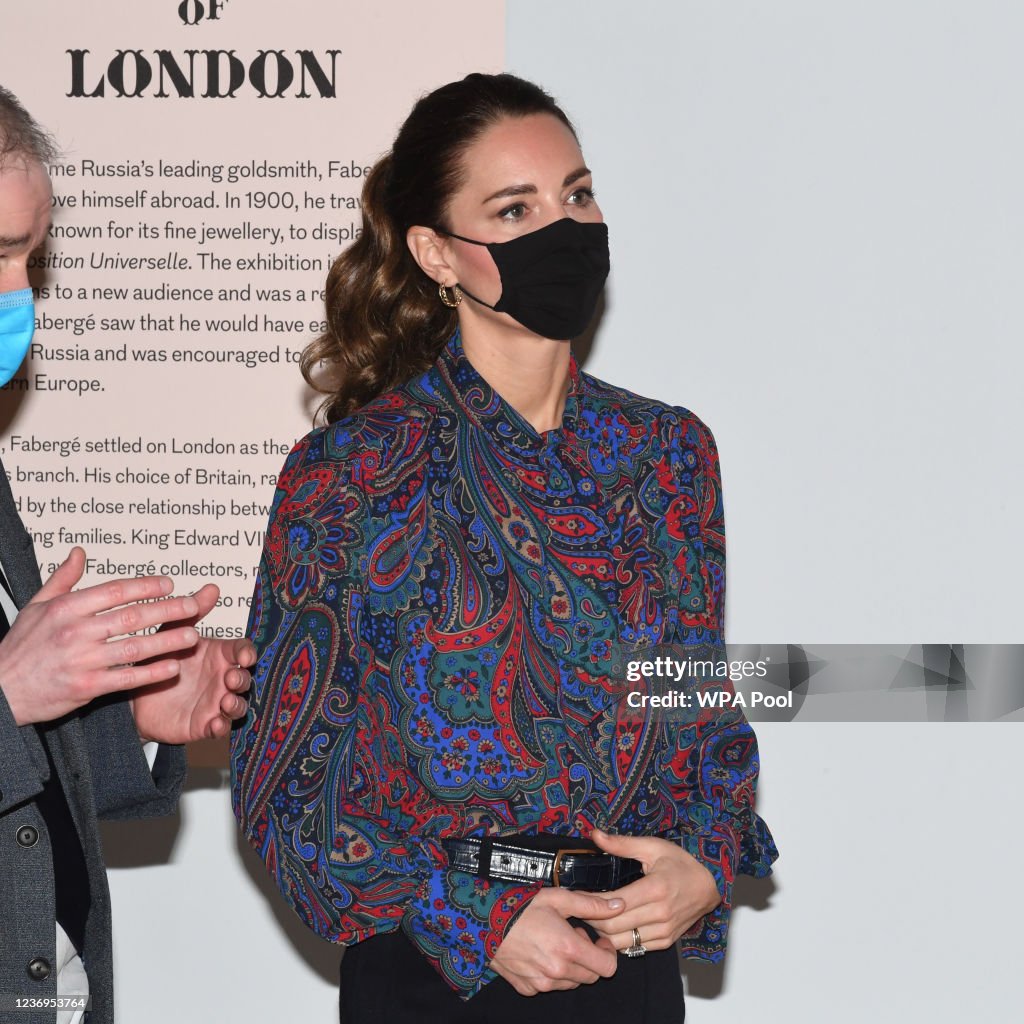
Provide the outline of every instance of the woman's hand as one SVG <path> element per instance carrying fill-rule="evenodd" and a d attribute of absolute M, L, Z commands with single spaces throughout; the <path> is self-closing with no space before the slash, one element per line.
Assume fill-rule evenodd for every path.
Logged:
<path fill-rule="evenodd" d="M 633 928 L 638 931 L 642 943 L 649 951 L 668 948 L 701 917 L 719 904 L 721 897 L 711 872 L 678 844 L 661 838 L 620 836 L 594 830 L 592 838 L 604 851 L 618 856 L 633 858 L 643 863 L 644 877 L 615 891 L 614 895 L 625 901 L 625 908 L 614 917 L 583 918 L 617 950 L 625 950 L 634 944 Z"/>
<path fill-rule="evenodd" d="M 541 889 L 531 900 L 506 933 L 489 965 L 521 995 L 529 996 L 548 991 L 575 988 L 614 975 L 617 967 L 616 951 L 606 937 L 593 942 L 582 927 L 574 927 L 566 918 L 573 917 L 593 922 L 602 922 L 619 914 L 624 906 L 622 899 L 552 887 Z"/>

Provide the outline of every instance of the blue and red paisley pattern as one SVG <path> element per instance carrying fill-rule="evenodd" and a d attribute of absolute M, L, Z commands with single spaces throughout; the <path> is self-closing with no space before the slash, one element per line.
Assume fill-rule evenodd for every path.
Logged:
<path fill-rule="evenodd" d="M 723 643 L 724 539 L 718 457 L 711 434 L 694 415 L 608 386 L 573 366 L 562 428 L 538 435 L 474 370 L 455 335 L 431 370 L 339 422 L 309 434 L 289 455 L 279 480 L 248 629 L 259 651 L 248 718 L 232 739 L 233 803 L 241 825 L 298 915 L 320 936 L 348 944 L 401 927 L 459 994 L 467 998 L 495 976 L 487 966 L 509 923 L 536 891 L 534 887 L 482 880 L 448 869 L 440 841 L 447 836 L 523 831 L 586 835 L 595 827 L 678 840 L 714 874 L 724 900 L 683 938 L 683 952 L 717 961 L 723 953 L 735 874 L 765 875 L 777 854 L 769 831 L 753 810 L 758 761 L 754 734 L 739 712 L 713 712 L 680 724 L 632 711 L 625 705 L 622 666 L 629 653 L 665 643 L 694 649 Z"/>

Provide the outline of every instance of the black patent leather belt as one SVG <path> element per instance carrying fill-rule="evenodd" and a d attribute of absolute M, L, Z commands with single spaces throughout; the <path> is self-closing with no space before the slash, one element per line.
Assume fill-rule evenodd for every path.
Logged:
<path fill-rule="evenodd" d="M 599 892 L 614 890 L 643 876 L 642 864 L 635 859 L 619 857 L 603 852 L 590 840 L 542 833 L 538 835 L 517 835 L 474 838 L 442 839 L 451 867 L 480 877 L 529 884 L 534 883 L 571 889 Z"/>

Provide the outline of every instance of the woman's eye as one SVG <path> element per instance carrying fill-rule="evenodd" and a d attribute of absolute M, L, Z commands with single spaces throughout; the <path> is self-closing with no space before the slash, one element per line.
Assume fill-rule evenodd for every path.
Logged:
<path fill-rule="evenodd" d="M 590 188 L 584 187 L 575 190 L 566 200 L 574 205 L 583 206 L 589 205 L 595 199 L 595 192 Z"/>
<path fill-rule="evenodd" d="M 499 213 L 499 217 L 505 220 L 513 221 L 521 219 L 526 214 L 526 206 L 522 203 L 517 203 L 503 209 Z"/>

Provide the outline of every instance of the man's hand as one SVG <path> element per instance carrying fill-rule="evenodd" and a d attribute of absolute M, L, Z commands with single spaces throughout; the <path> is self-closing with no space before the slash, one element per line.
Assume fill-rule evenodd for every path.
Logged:
<path fill-rule="evenodd" d="M 166 576 L 111 581 L 73 592 L 85 569 L 85 552 L 76 546 L 26 607 L 21 610 L 0 646 L 0 686 L 18 725 L 54 720 L 108 693 L 122 692 L 176 678 L 181 655 L 195 648 L 200 636 L 192 625 L 175 626 L 149 635 L 128 636 L 136 631 L 194 618 L 201 607 L 195 597 L 168 597 L 174 585 Z"/>
<path fill-rule="evenodd" d="M 252 684 L 247 668 L 256 662 L 255 647 L 246 639 L 216 639 L 200 637 L 195 645 L 179 657 L 180 670 L 177 678 L 145 687 L 133 695 L 132 703 L 136 726 L 142 739 L 178 744 L 227 735 L 232 721 L 245 715 L 247 703 L 243 696 Z M 193 626 L 216 605 L 220 589 L 209 583 L 194 595 L 198 608 L 186 624 Z"/>
<path fill-rule="evenodd" d="M 619 914 L 624 902 L 617 898 L 606 899 L 594 894 L 552 887 L 541 889 L 522 912 L 505 935 L 490 965 L 501 976 L 520 994 L 528 996 L 547 991 L 576 988 L 581 984 L 592 984 L 600 978 L 613 976 L 618 965 L 615 949 L 605 937 L 594 943 L 582 927 L 574 927 L 566 918 L 573 917 L 590 921 L 601 921 Z"/>
<path fill-rule="evenodd" d="M 711 872 L 676 843 L 656 837 L 616 836 L 594 829 L 592 839 L 608 853 L 641 861 L 645 873 L 644 877 L 615 891 L 614 895 L 624 900 L 625 910 L 613 917 L 585 918 L 589 924 L 617 950 L 623 950 L 634 944 L 633 928 L 639 932 L 642 944 L 651 951 L 668 948 L 701 917 L 719 904 L 721 898 Z"/>

